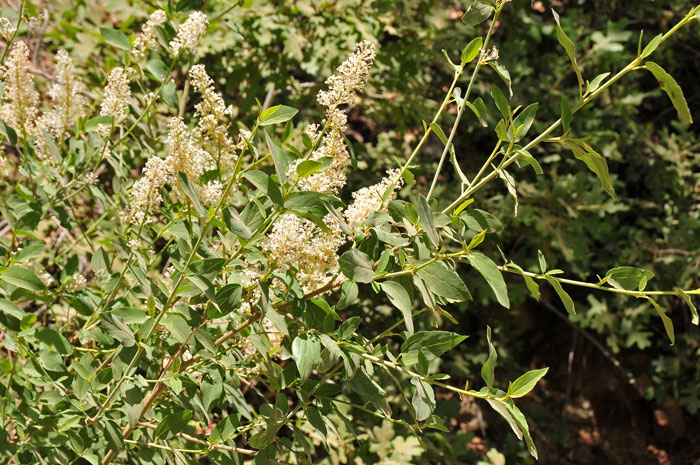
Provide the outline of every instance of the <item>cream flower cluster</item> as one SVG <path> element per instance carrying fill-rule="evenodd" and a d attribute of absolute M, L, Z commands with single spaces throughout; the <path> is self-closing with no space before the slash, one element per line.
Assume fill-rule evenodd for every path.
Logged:
<path fill-rule="evenodd" d="M 262 245 L 269 258 L 276 264 L 278 269 L 282 271 L 293 269 L 296 277 L 305 292 L 310 292 L 326 284 L 328 273 L 338 269 L 337 249 L 346 241 L 337 220 L 328 214 L 323 220 L 330 232 L 323 231 L 314 224 L 288 212 L 278 219 L 269 235 L 264 239 Z"/>
<path fill-rule="evenodd" d="M 347 223 L 355 230 L 361 227 L 369 215 L 374 212 L 382 210 L 388 203 L 388 201 L 396 197 L 396 192 L 394 190 L 387 201 L 382 200 L 383 194 L 393 185 L 396 190 L 402 186 L 402 179 L 398 177 L 401 172 L 397 169 L 387 171 L 387 176 L 379 183 L 369 187 L 365 187 L 353 193 L 353 203 L 349 205 L 345 212 L 345 218 Z"/>
<path fill-rule="evenodd" d="M 316 161 L 328 157 L 332 158 L 330 167 L 322 172 L 314 174 L 299 180 L 299 186 L 302 190 L 336 194 L 346 185 L 346 169 L 350 162 L 350 158 L 343 136 L 347 123 L 347 115 L 339 106 L 350 102 L 357 92 L 363 88 L 370 74 L 375 56 L 374 46 L 370 42 L 362 41 L 357 46 L 357 51 L 348 57 L 337 69 L 335 74 L 327 79 L 328 90 L 320 91 L 317 96 L 318 102 L 326 107 L 326 120 L 327 130 L 324 135 L 319 148 L 313 152 L 309 158 Z M 319 136 L 318 125 L 310 125 L 305 131 L 314 144 Z M 296 180 L 296 171 L 301 160 L 297 160 L 289 167 L 288 176 Z"/>
<path fill-rule="evenodd" d="M 108 78 L 108 82 L 104 90 L 105 97 L 101 104 L 100 116 L 112 116 L 114 126 L 126 120 L 126 108 L 128 107 L 131 94 L 129 84 L 129 80 L 128 70 L 118 67 L 113 69 Z"/>
<path fill-rule="evenodd" d="M 75 68 L 66 50 L 58 50 L 56 57 L 57 62 L 54 71 L 57 80 L 50 87 L 48 93 L 52 101 L 52 110 L 48 112 L 42 118 L 53 135 L 58 137 L 65 133 L 81 117 L 86 116 L 87 100 L 83 95 L 84 87 L 81 81 L 76 77 Z"/>
<path fill-rule="evenodd" d="M 4 17 L 0 17 L 0 34 L 4 39 L 5 41 L 9 41 L 11 37 L 12 37 L 16 30 L 15 26 L 11 23 L 9 19 Z"/>
<path fill-rule="evenodd" d="M 297 180 L 301 190 L 336 194 L 346 185 L 346 169 L 351 161 L 343 135 L 347 124 L 347 115 L 339 106 L 350 102 L 357 92 L 363 88 L 370 74 L 375 56 L 374 46 L 368 42 L 361 42 L 354 53 L 337 68 L 337 72 L 327 80 L 328 90 L 319 92 L 317 100 L 326 107 L 326 127 L 318 148 L 308 158 L 317 161 L 330 158 L 330 166 L 325 170 Z M 328 215 L 323 219 L 330 232 L 324 231 L 313 223 L 292 214 L 286 214 L 279 219 L 263 242 L 263 250 L 279 269 L 285 271 L 292 268 L 298 281 L 306 292 L 315 290 L 326 284 L 330 275 L 334 275 L 338 272 L 337 250 L 346 240 L 335 217 Z M 318 125 L 312 124 L 305 129 L 305 133 L 315 145 L 321 135 Z M 298 164 L 303 160 L 297 160 L 289 166 L 288 177 L 296 180 Z"/>
<path fill-rule="evenodd" d="M 131 53 L 135 60 L 140 60 L 144 58 L 147 49 L 157 49 L 158 43 L 155 37 L 155 27 L 164 24 L 167 19 L 166 13 L 162 10 L 155 10 L 149 17 L 149 18 L 142 26 L 141 32 L 137 34 L 132 47 Z"/>
<path fill-rule="evenodd" d="M 13 128 L 22 129 L 29 134 L 34 133 L 38 112 L 39 94 L 35 88 L 34 82 L 29 72 L 30 63 L 29 58 L 29 50 L 25 43 L 20 41 L 14 44 L 6 62 L 0 69 L 2 74 L 4 87 L 3 96 L 4 103 L 0 108 L 0 119 Z"/>
<path fill-rule="evenodd" d="M 169 125 L 170 132 L 166 143 L 167 149 L 167 155 L 165 159 L 155 156 L 148 160 L 143 170 L 142 177 L 135 182 L 130 193 L 130 212 L 129 217 L 132 223 L 138 224 L 148 219 L 147 215 L 153 214 L 163 201 L 161 191 L 167 183 L 176 183 L 178 172 L 184 172 L 190 181 L 196 182 L 206 169 L 212 168 L 206 152 L 198 146 L 195 139 L 189 132 L 181 118 L 175 117 L 170 120 Z"/>
<path fill-rule="evenodd" d="M 337 68 L 336 73 L 328 78 L 325 82 L 329 90 L 319 92 L 317 98 L 319 103 L 324 106 L 331 108 L 344 104 L 350 103 L 357 92 L 363 88 L 367 81 L 371 73 L 373 63 L 376 55 L 374 45 L 367 41 L 363 41 L 357 44 L 357 51 L 351 55 Z"/>
<path fill-rule="evenodd" d="M 187 20 L 179 26 L 177 36 L 169 44 L 171 51 L 178 56 L 183 49 L 189 49 L 191 53 L 195 53 L 200 39 L 206 31 L 208 20 L 205 14 L 198 11 L 191 13 Z"/>
<path fill-rule="evenodd" d="M 221 95 L 215 91 L 213 80 L 207 75 L 204 65 L 194 65 L 190 71 L 190 79 L 195 90 L 201 94 L 202 99 L 195 107 L 196 113 L 199 117 L 198 128 L 201 143 L 204 149 L 208 151 L 217 162 L 226 168 L 232 167 L 236 159 L 236 145 L 228 134 L 228 126 L 225 122 L 232 113 L 232 107 L 227 107 Z"/>

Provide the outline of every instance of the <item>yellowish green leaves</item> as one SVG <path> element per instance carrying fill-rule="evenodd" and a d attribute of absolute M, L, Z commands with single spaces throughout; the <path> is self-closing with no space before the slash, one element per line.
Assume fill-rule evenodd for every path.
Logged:
<path fill-rule="evenodd" d="M 483 41 L 481 36 L 470 41 L 465 47 L 462 52 L 461 57 L 461 63 L 466 64 L 470 62 L 476 58 L 479 54 L 482 47 Z"/>
<path fill-rule="evenodd" d="M 386 294 L 393 305 L 400 310 L 402 315 L 404 318 L 408 332 L 412 334 L 414 331 L 414 326 L 412 316 L 412 310 L 411 299 L 407 291 L 399 282 L 393 281 L 385 281 L 380 284 L 381 288 Z"/>
<path fill-rule="evenodd" d="M 608 166 L 604 157 L 595 151 L 592 147 L 582 140 L 572 139 L 566 139 L 561 142 L 573 152 L 575 157 L 585 163 L 588 168 L 598 176 L 605 191 L 613 198 L 615 198 L 615 191 L 610 178 Z"/>
<path fill-rule="evenodd" d="M 672 320 L 666 314 L 664 310 L 655 300 L 648 296 L 647 295 L 647 299 L 652 305 L 655 309 L 662 320 L 663 325 L 667 335 L 672 345 L 676 344 L 675 343 L 675 334 Z"/>
<path fill-rule="evenodd" d="M 556 31 L 557 39 L 564 49 L 570 60 L 578 80 L 580 92 L 582 92 L 584 82 L 576 60 L 575 49 L 575 44 L 568 36 L 561 26 L 559 16 L 553 9 L 552 11 L 553 15 L 557 24 Z"/>
<path fill-rule="evenodd" d="M 495 381 L 495 368 L 497 360 L 497 353 L 491 339 L 491 328 L 487 325 L 487 341 L 489 349 L 489 355 L 486 361 L 482 366 L 481 375 L 487 386 L 490 388 L 492 387 Z"/>
<path fill-rule="evenodd" d="M 117 30 L 109 28 L 100 28 L 100 32 L 103 39 L 106 43 L 122 50 L 131 50 L 131 45 L 126 35 L 123 33 Z"/>
<path fill-rule="evenodd" d="M 662 90 L 667 94 L 676 110 L 680 119 L 684 123 L 689 124 L 693 122 L 691 114 L 688 105 L 681 88 L 673 78 L 660 66 L 653 62 L 646 62 L 644 67 L 652 73 L 659 83 Z"/>
<path fill-rule="evenodd" d="M 471 252 L 467 258 L 470 263 L 485 279 L 493 291 L 499 303 L 506 308 L 510 308 L 510 304 L 506 284 L 501 273 L 495 263 L 488 256 L 475 252 Z"/>
<path fill-rule="evenodd" d="M 692 324 L 697 325 L 699 324 L 700 320 L 697 309 L 693 303 L 689 294 L 682 290 L 678 288 L 678 292 L 689 307 L 692 315 Z"/>
<path fill-rule="evenodd" d="M 548 367 L 540 369 L 528 371 L 513 382 L 509 391 L 509 397 L 514 398 L 522 397 L 529 393 L 535 386 L 540 379 L 547 374 L 549 368 Z"/>
<path fill-rule="evenodd" d="M 266 126 L 286 122 L 295 116 L 298 111 L 297 109 L 283 105 L 277 105 L 262 112 L 260 116 L 260 126 Z"/>
<path fill-rule="evenodd" d="M 650 271 L 628 266 L 623 266 L 611 269 L 606 274 L 607 282 L 619 289 L 644 291 L 644 290 L 649 279 L 654 278 L 654 273 Z"/>
<path fill-rule="evenodd" d="M 566 293 L 557 279 L 549 275 L 545 275 L 545 278 L 554 289 L 564 305 L 566 309 L 569 314 L 576 314 L 575 307 L 574 303 L 570 296 Z"/>

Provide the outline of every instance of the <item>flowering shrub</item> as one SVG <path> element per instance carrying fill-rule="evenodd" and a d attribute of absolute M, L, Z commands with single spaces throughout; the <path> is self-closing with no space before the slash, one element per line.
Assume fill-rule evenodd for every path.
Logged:
<path fill-rule="evenodd" d="M 595 283 L 566 278 L 539 253 L 539 270 L 529 272 L 504 255 L 492 258 L 478 250 L 503 227 L 495 216 L 479 208 L 474 194 L 493 181 L 502 182 L 518 214 L 515 166 L 530 167 L 538 176 L 544 172 L 532 150 L 543 143 L 560 145 L 590 170 L 610 197 L 615 195 L 606 160 L 585 139 L 573 136 L 572 118 L 632 70 L 648 70 L 661 85 L 683 124 L 692 119 L 681 88 L 661 66 L 648 60 L 652 53 L 682 27 L 698 18 L 698 5 L 665 33 L 641 42 L 635 59 L 618 72 L 584 79 L 577 62 L 576 48 L 554 13 L 556 33 L 576 75 L 578 99 L 561 101 L 560 117 L 532 138 L 538 103 L 512 108 L 511 77 L 490 40 L 507 0 L 471 1 L 462 20 L 474 26 L 489 20 L 486 35 L 467 42 L 457 65 L 445 54 L 453 79 L 439 108 L 410 153 L 385 174 L 366 173 L 378 182 L 351 193 L 344 191 L 353 160 L 346 138 L 348 110 L 356 104 L 372 74 L 378 44 L 359 42 L 316 96 L 325 113 L 324 120 L 296 126 L 297 108 L 259 104 L 252 128 L 234 119 L 238 109 L 227 104 L 205 66 L 197 63 L 197 48 L 218 15 L 167 8 L 153 11 L 135 36 L 104 27 L 99 34 L 110 50 L 100 88 L 88 85 L 65 50 L 57 51 L 53 71 L 44 81 L 33 74 L 30 47 L 17 33 L 32 20 L 21 2 L 17 18 L 0 21 L 6 44 L 1 60 L 3 84 L 0 131 L 4 139 L 0 287 L 0 321 L 3 337 L 0 457 L 8 463 L 190 463 L 205 455 L 212 463 L 310 463 L 318 458 L 345 463 L 368 436 L 386 437 L 385 426 L 401 425 L 411 437 L 371 451 L 382 460 L 411 462 L 424 430 L 450 430 L 436 406 L 440 390 L 481 400 L 503 418 L 536 459 L 538 455 L 528 423 L 517 404 L 547 373 L 547 367 L 528 371 L 510 382 L 496 378 L 497 351 L 489 327 L 485 330 L 488 349 L 479 379 L 458 387 L 439 368 L 441 356 L 468 337 L 453 330 L 452 305 L 472 298 L 460 271 L 463 266 L 477 270 L 501 307 L 511 307 L 507 273 L 522 281 L 534 299 L 540 299 L 540 285 L 550 286 L 568 313 L 576 313 L 567 289 L 574 286 L 642 299 L 656 310 L 672 345 L 676 339 L 672 322 L 657 299 L 668 294 L 686 300 L 694 325 L 699 317 L 691 299 L 699 290 L 647 291 L 652 272 L 629 266 L 614 267 Z M 465 112 L 487 127 L 495 112 L 495 146 L 476 172 L 465 172 L 454 144 Z M 427 139 L 434 135 L 444 146 L 429 187 L 417 185 L 413 173 Z M 353 312 L 353 305 L 366 296 L 392 305 L 392 323 L 377 330 Z M 460 181 L 457 198 L 437 198 L 440 173 L 450 167 Z M 480 71 L 490 67 L 504 82 L 481 97 L 472 97 Z M 381 426 L 365 430 L 351 420 L 357 413 L 375 417 Z M 456 114 L 448 134 L 441 124 L 447 112 Z M 392 410 L 388 393 L 400 399 L 401 411 Z M 457 85 L 468 76 L 466 90 Z"/>

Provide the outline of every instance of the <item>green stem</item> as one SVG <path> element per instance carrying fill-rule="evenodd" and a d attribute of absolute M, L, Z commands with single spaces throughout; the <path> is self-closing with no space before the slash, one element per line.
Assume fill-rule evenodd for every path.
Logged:
<path fill-rule="evenodd" d="M 428 193 L 426 198 L 430 199 L 437 184 L 440 173 L 448 153 L 453 145 L 453 140 L 455 136 L 464 111 L 470 97 L 473 85 L 480 70 L 485 62 L 482 59 L 483 55 L 480 53 L 478 60 L 473 73 L 471 77 L 465 94 L 461 103 L 458 108 L 457 116 L 454 122 L 449 136 L 442 153 Z M 499 15 L 501 10 L 500 8 L 497 8 L 483 44 L 482 50 L 486 50 Z M 462 70 L 465 64 L 463 62 Z"/>

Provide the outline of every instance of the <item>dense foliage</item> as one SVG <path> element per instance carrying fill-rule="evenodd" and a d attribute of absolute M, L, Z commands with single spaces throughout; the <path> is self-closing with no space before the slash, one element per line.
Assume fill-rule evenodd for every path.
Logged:
<path fill-rule="evenodd" d="M 700 292 L 699 150 L 692 123 L 696 97 L 698 6 L 683 2 L 478 0 L 466 1 L 316 1 L 20 2 L 1 7 L 0 175 L 0 457 L 1 463 L 488 463 L 590 463 L 598 453 L 611 462 L 655 463 L 664 454 L 693 457 L 697 444 L 678 440 L 697 425 L 700 391 L 698 314 L 693 301 Z M 622 453 L 601 440 L 592 400 L 617 415 Z M 636 421 L 646 415 L 655 419 L 653 441 Z M 570 424 L 583 424 L 576 440 Z"/>

